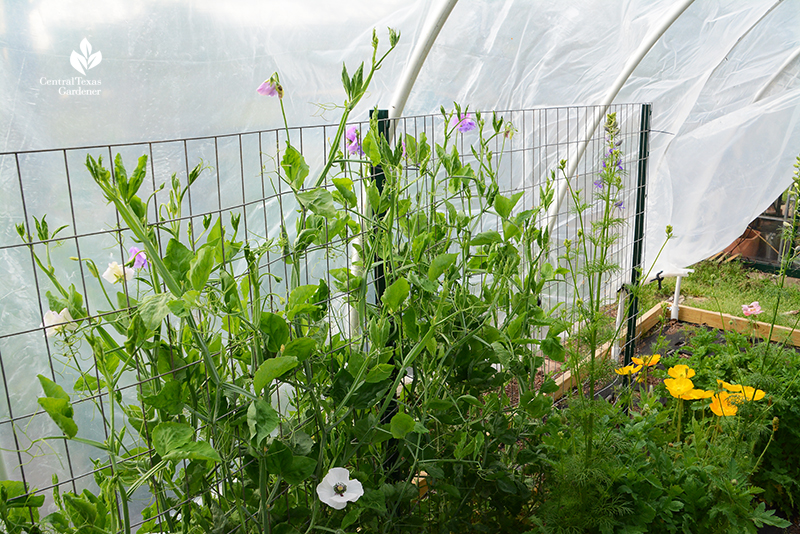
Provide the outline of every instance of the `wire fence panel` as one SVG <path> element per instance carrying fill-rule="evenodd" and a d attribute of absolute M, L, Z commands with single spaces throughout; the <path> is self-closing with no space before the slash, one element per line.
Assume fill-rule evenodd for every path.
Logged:
<path fill-rule="evenodd" d="M 162 257 L 178 244 L 195 253 L 215 235 L 225 234 L 236 248 L 246 241 L 250 250 L 260 249 L 260 293 L 267 304 L 264 313 L 284 311 L 293 281 L 313 286 L 323 281 L 329 290 L 324 311 L 328 337 L 363 345 L 367 322 L 350 307 L 349 274 L 358 271 L 353 244 L 370 240 L 356 227 L 333 227 L 332 221 L 318 220 L 325 232 L 346 237 L 308 243 L 300 265 L 291 264 L 286 248 L 303 240 L 297 194 L 288 186 L 281 166 L 288 140 L 302 153 L 308 166 L 305 192 L 333 156 L 358 159 L 347 144 L 331 148 L 335 125 L 122 145 L 85 147 L 0 154 L 0 181 L 5 201 L 0 209 L 0 257 L 6 267 L 0 283 L 0 479 L 17 480 L 47 497 L 43 511 L 54 511 L 51 490 L 96 492 L 110 468 L 97 459 L 97 445 L 108 442 L 110 430 L 123 428 L 138 414 L 113 411 L 97 360 L 98 354 L 88 342 L 53 334 L 48 317 L 68 300 L 87 312 L 64 329 L 101 318 L 121 327 L 107 329 L 108 339 L 124 347 L 131 314 L 148 288 L 164 282 L 151 277 L 145 268 L 127 280 L 123 266 L 134 258 L 130 247 L 142 247 L 86 169 L 87 154 L 111 167 L 118 154 L 130 173 L 138 158 L 147 155 L 146 176 L 139 193 Z M 536 209 L 547 181 L 562 187 L 567 177 L 558 172 L 560 161 L 576 159 L 584 143 L 587 147 L 570 182 L 575 197 L 592 204 L 607 147 L 602 129 L 593 126 L 604 109 L 597 106 L 496 111 L 514 129 L 494 138 L 489 146 L 499 194 L 510 198 L 521 192 L 513 213 Z M 642 105 L 610 106 L 617 117 L 622 163 L 621 201 L 614 206 L 615 216 L 624 219 L 610 259 L 619 266 L 603 283 L 602 296 L 609 310 L 616 310 L 617 291 L 631 280 L 635 219 L 645 217 L 636 208 Z M 408 161 L 411 142 L 425 136 L 431 146 L 445 138 L 445 128 L 441 114 L 397 119 L 392 126 L 394 145 L 406 157 L 404 194 L 417 200 L 418 210 L 436 210 L 436 200 L 448 198 L 456 214 L 483 209 L 478 198 L 452 193 L 457 187 L 444 168 L 433 181 L 419 178 L 418 167 Z M 132 366 L 148 373 L 126 373 L 116 387 L 123 403 L 133 405 L 157 393 L 151 385 L 207 371 L 199 357 L 179 356 L 170 349 L 177 341 L 166 339 L 152 345 L 153 361 L 138 361 Z M 236 325 L 220 323 L 208 341 L 212 353 L 227 366 L 220 370 L 233 384 L 251 378 L 253 362 L 235 333 Z M 81 441 L 48 438 L 64 434 L 38 400 L 42 395 L 40 375 L 60 385 L 70 398 Z M 556 267 L 562 265 L 567 241 L 576 242 L 582 225 L 568 197 L 556 213 L 545 261 Z M 167 491 L 154 504 L 145 484 L 131 494 L 132 527 L 169 522 L 169 510 L 182 507 Z M 566 316 L 577 301 L 589 299 L 582 279 L 548 283 L 540 296 L 542 307 Z M 337 176 L 351 180 L 355 200 L 353 213 L 370 211 L 369 165 L 340 165 Z M 253 295 L 256 288 L 243 282 L 249 265 L 238 249 L 222 251 L 220 258 L 238 285 Z M 242 479 L 249 466 L 241 462 L 213 472 L 212 492 L 245 491 L 226 483 L 225 478 Z M 141 439 L 131 430 L 123 436 L 121 446 L 147 466 L 155 462 L 154 450 L 140 450 Z M 471 152 L 475 132 L 458 133 L 457 144 L 462 165 L 480 166 L 483 156 Z M 503 222 L 496 212 L 485 210 L 474 232 L 504 232 Z M 412 242 L 404 226 L 415 215 L 407 212 L 397 222 L 397 248 Z M 584 226 L 600 220 L 603 215 L 599 202 L 585 210 Z M 380 302 L 374 286 L 378 273 L 363 273 L 372 300 Z M 181 200 L 174 195 L 198 170 L 202 171 Z M 116 264 L 123 276 L 111 284 L 103 274 Z M 276 390 L 274 402 L 292 405 L 286 391 Z M 543 373 L 560 373 L 560 364 L 548 361 Z M 365 137 L 370 123 L 352 124 Z M 487 275 L 474 275 L 475 294 Z M 243 407 L 232 402 L 225 413 L 237 413 Z M 518 273 L 530 272 L 532 266 L 522 261 Z M 325 188 L 334 195 L 338 189 L 326 181 Z M 174 311 L 164 319 L 178 323 Z M 443 157 L 433 150 L 431 163 Z M 488 125 L 492 112 L 482 114 Z"/>

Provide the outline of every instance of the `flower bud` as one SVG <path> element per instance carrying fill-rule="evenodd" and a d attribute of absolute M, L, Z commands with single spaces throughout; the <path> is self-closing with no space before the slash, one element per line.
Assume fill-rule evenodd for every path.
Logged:
<path fill-rule="evenodd" d="M 772 423 L 773 432 L 777 432 L 777 431 L 779 427 L 779 419 L 777 416 L 773 418 Z"/>

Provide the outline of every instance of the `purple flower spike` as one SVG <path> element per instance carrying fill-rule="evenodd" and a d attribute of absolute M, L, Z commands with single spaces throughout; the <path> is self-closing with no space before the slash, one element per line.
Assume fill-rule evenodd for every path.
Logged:
<path fill-rule="evenodd" d="M 461 118 L 457 126 L 458 131 L 463 133 L 468 132 L 474 130 L 477 126 L 476 121 L 472 118 L 470 113 L 465 113 Z"/>
<path fill-rule="evenodd" d="M 137 269 L 146 268 L 148 265 L 148 261 L 144 251 L 136 247 L 131 247 L 129 250 L 130 259 L 128 260 L 129 262 L 133 261 L 133 267 Z"/>
<path fill-rule="evenodd" d="M 593 182 L 593 185 L 598 189 L 602 190 L 604 186 L 603 181 L 601 180 L 597 180 Z"/>
<path fill-rule="evenodd" d="M 356 155 L 356 154 L 363 157 L 364 153 L 359 140 L 359 135 L 358 130 L 356 126 L 350 126 L 346 131 L 345 136 L 348 142 L 346 143 L 348 152 L 352 155 Z"/>

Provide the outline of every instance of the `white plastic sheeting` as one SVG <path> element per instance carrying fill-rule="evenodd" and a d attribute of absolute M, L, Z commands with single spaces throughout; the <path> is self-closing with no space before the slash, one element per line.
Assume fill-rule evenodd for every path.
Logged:
<path fill-rule="evenodd" d="M 338 113 L 319 107 L 344 101 L 340 80 L 342 61 L 353 71 L 360 61 L 369 59 L 372 27 L 386 44 L 388 25 L 402 32 L 400 45 L 387 62 L 353 118 L 362 121 L 372 106 L 387 107 L 417 38 L 437 3 L 432 1 L 330 2 L 325 0 L 222 2 L 208 0 L 192 2 L 71 1 L 4 2 L 0 17 L 0 152 L 180 138 L 272 128 L 283 124 L 277 102 L 254 92 L 257 85 L 276 70 L 286 90 L 287 117 L 291 126 L 333 122 Z M 800 4 L 795 0 L 701 0 L 691 5 L 653 46 L 622 89 L 615 102 L 653 102 L 654 117 L 649 185 L 646 263 L 650 267 L 663 240 L 663 228 L 670 223 L 677 234 L 653 269 L 673 273 L 725 247 L 789 184 L 794 156 L 800 151 L 800 86 L 797 50 L 800 45 Z M 673 0 L 536 0 L 461 0 L 454 8 L 431 51 L 407 102 L 405 115 L 433 112 L 456 101 L 481 109 L 511 109 L 600 102 L 642 40 L 674 8 Z M 82 77 L 69 63 L 73 51 L 88 57 L 79 46 L 84 37 L 103 58 Z M 98 86 L 59 83 L 76 79 L 99 80 Z M 101 91 L 93 95 L 59 94 L 80 88 Z"/>

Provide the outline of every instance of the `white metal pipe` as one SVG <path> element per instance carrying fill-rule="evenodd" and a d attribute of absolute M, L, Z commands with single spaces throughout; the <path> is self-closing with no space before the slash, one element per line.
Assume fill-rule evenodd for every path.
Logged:
<path fill-rule="evenodd" d="M 673 298 L 673 304 L 671 310 L 671 319 L 678 320 L 679 316 L 679 312 L 680 306 L 679 307 L 680 291 L 682 277 L 677 275 L 676 281 L 675 290 Z"/>
<path fill-rule="evenodd" d="M 610 105 L 635 69 L 653 46 L 682 13 L 692 4 L 695 0 L 681 0 L 649 34 L 642 42 L 637 50 L 631 57 L 601 103 L 601 108 L 594 119 L 593 125 L 588 131 L 587 138 L 582 141 L 578 148 L 577 156 L 567 163 L 566 181 L 559 182 L 556 198 L 548 211 L 548 232 L 552 233 L 558 212 L 568 189 L 568 181 L 572 179 L 577 169 L 579 162 L 583 156 L 594 132 L 600 124 Z"/>
<path fill-rule="evenodd" d="M 427 56 L 447 19 L 455 6 L 458 0 L 442 0 L 431 18 L 430 16 L 417 42 L 407 65 L 401 77 L 390 102 L 388 113 L 389 119 L 395 119 L 401 116 L 410 93 Z M 394 124 L 390 122 L 388 141 L 392 140 L 394 136 Z"/>
<path fill-rule="evenodd" d="M 626 305 L 628 296 L 628 292 L 623 288 L 618 293 L 618 305 L 615 324 L 615 332 L 621 332 L 622 321 L 625 314 Z M 615 365 L 619 360 L 621 349 L 619 345 L 619 340 L 618 340 L 612 344 L 611 360 Z"/>
<path fill-rule="evenodd" d="M 764 84 L 756 94 L 753 100 L 753 103 L 758 102 L 764 95 L 771 85 L 789 66 L 793 62 L 800 56 L 800 46 L 787 58 L 769 80 Z"/>

